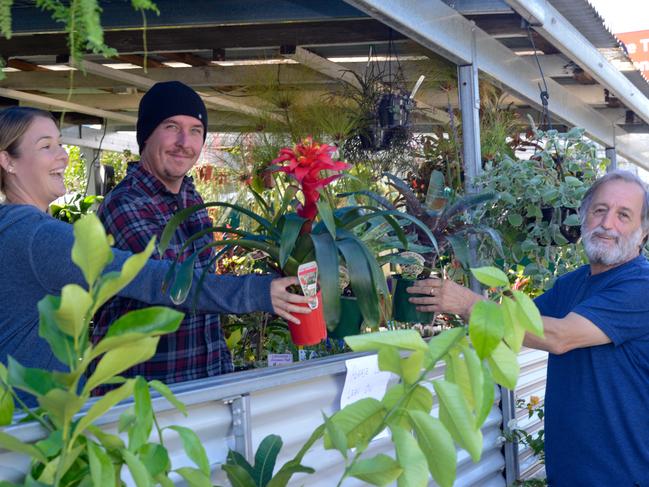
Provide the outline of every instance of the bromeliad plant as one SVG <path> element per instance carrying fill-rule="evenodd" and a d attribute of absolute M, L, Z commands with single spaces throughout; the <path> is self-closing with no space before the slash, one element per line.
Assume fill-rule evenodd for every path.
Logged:
<path fill-rule="evenodd" d="M 383 209 L 373 206 L 353 204 L 336 208 L 337 199 L 326 190 L 330 184 L 342 176 L 349 164 L 332 159 L 335 147 L 318 143 L 308 138 L 292 147 L 282 149 L 270 171 L 286 173 L 290 183 L 278 184 L 276 189 L 280 196 L 277 204 L 266 200 L 262 194 L 250 190 L 261 210 L 262 216 L 240 206 L 224 202 L 212 202 L 182 210 L 169 221 L 161 237 L 160 252 L 164 252 L 179 225 L 192 213 L 206 207 L 224 207 L 253 221 L 256 226 L 252 232 L 237 228 L 212 227 L 196 234 L 185 242 L 185 247 L 206 233 L 217 232 L 229 232 L 233 237 L 211 243 L 208 247 L 237 246 L 251 250 L 261 250 L 267 254 L 270 267 L 275 271 L 284 275 L 296 275 L 299 264 L 311 261 L 317 261 L 325 318 L 329 328 L 335 327 L 340 317 L 339 266 L 341 257 L 348 269 L 351 286 L 367 326 L 376 327 L 381 320 L 381 305 L 389 301 L 386 281 L 376 256 L 358 235 L 376 219 L 381 219 L 389 225 L 389 231 L 406 249 L 409 243 L 399 221 L 406 221 L 419 227 L 423 234 L 435 239 L 427 227 L 412 216 L 394 209 Z M 193 261 L 203 248 L 181 264 L 167 279 L 172 285 L 172 294 L 178 300 L 186 299 L 193 274 Z"/>
<path fill-rule="evenodd" d="M 426 343 L 416 330 L 400 330 L 365 334 L 344 338 L 353 351 L 377 351 L 379 369 L 396 374 L 400 380 L 389 388 L 382 399 L 367 398 L 356 401 L 324 420 L 294 458 L 285 463 L 272 478 L 268 468 L 262 482 L 260 458 L 266 458 L 272 466 L 281 447 L 281 439 L 271 434 L 260 445 L 255 466 L 249 465 L 241 455 L 231 454 L 224 468 L 233 485 L 244 487 L 285 487 L 290 475 L 297 472 L 309 473 L 313 470 L 302 463 L 307 452 L 321 437 L 325 448 L 339 451 L 345 464 L 338 486 L 347 478 L 353 477 L 371 485 L 388 485 L 395 481 L 401 487 L 429 485 L 429 475 L 440 487 L 451 487 L 455 481 L 457 459 L 456 444 L 466 450 L 474 461 L 479 461 L 483 447 L 482 427 L 494 404 L 496 383 L 510 389 L 515 388 L 519 373 L 518 354 L 526 331 L 543 337 L 543 326 L 539 311 L 527 295 L 511 288 L 506 275 L 494 267 L 471 269 L 476 278 L 486 286 L 495 290 L 491 300 L 480 301 L 473 308 L 467 328 L 459 327 L 442 332 Z M 386 428 L 390 430 L 396 458 L 381 453 L 368 458 L 368 450 L 372 440 Z M 444 378 L 440 378 L 431 374 L 440 360 L 445 362 Z M 432 390 L 436 393 L 439 413 L 432 416 L 434 400 Z"/>
<path fill-rule="evenodd" d="M 160 335 L 176 331 L 183 318 L 182 313 L 163 307 L 150 307 L 128 313 L 112 324 L 104 339 L 93 346 L 89 341 L 89 323 L 96 310 L 132 281 L 154 250 L 154 239 L 150 242 L 145 251 L 128 258 L 120 272 L 101 273 L 113 257 L 110 242 L 99 220 L 93 215 L 88 215 L 74 224 L 75 242 L 72 251 L 72 260 L 81 269 L 87 284 L 87 289 L 73 283 L 63 287 L 60 297 L 48 295 L 38 303 L 40 318 L 39 334 L 49 345 L 56 358 L 67 367 L 65 371 L 52 371 L 25 367 L 9 356 L 7 368 L 0 363 L 0 419 L 3 426 L 11 423 L 16 403 L 21 406 L 28 418 L 39 422 L 46 434 L 45 438 L 32 444 L 26 443 L 6 432 L 0 432 L 0 447 L 32 458 L 30 470 L 20 484 L 1 482 L 5 486 L 46 487 L 85 487 L 89 486 L 118 487 L 122 485 L 122 470 L 125 465 L 138 486 L 159 484 L 166 487 L 174 485 L 170 478 L 171 462 L 164 444 L 163 432 L 174 431 L 180 438 L 188 455 L 198 468 L 184 467 L 173 470 L 192 486 L 210 485 L 210 466 L 201 442 L 193 431 L 181 426 L 160 427 L 153 414 L 150 392 L 153 388 L 186 415 L 186 409 L 160 381 L 148 382 L 141 377 L 126 379 L 119 377 L 120 373 L 136 364 L 150 359 L 155 353 Z M 103 431 L 96 423 L 112 408 L 129 397 L 134 397 L 133 407 L 121 415 L 118 428 L 128 439 Z M 101 384 L 121 384 L 85 409 L 93 389 Z M 36 397 L 40 410 L 30 411 L 18 394 L 18 389 Z M 82 379 L 93 360 L 98 360 L 97 367 L 84 383 Z M 157 432 L 158 442 L 149 441 L 154 425 Z"/>

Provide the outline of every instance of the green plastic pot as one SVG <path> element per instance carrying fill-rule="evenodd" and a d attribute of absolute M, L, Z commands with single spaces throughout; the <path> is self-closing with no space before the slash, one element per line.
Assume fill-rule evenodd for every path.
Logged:
<path fill-rule="evenodd" d="M 336 328 L 328 333 L 328 337 L 341 339 L 347 336 L 356 335 L 360 333 L 360 327 L 363 321 L 363 318 L 356 297 L 341 296 L 340 314 L 340 318 Z"/>
<path fill-rule="evenodd" d="M 417 295 L 408 293 L 406 289 L 414 285 L 416 280 L 405 279 L 399 276 L 392 277 L 394 287 L 393 300 L 393 320 L 406 323 L 419 323 L 426 324 L 432 322 L 435 314 L 431 312 L 421 312 L 416 309 L 416 305 L 409 302 L 409 298 Z"/>

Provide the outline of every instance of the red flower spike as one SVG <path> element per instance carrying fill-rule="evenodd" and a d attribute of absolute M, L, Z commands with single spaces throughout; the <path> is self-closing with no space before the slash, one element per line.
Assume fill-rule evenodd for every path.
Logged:
<path fill-rule="evenodd" d="M 336 151 L 336 147 L 325 144 L 320 144 L 313 141 L 312 137 L 308 137 L 292 148 L 284 148 L 280 150 L 279 157 L 272 161 L 275 166 L 284 163 L 289 163 L 278 167 L 274 170 L 283 172 L 296 179 L 300 185 L 304 198 L 304 204 L 298 205 L 297 214 L 312 221 L 318 213 L 316 204 L 320 196 L 319 189 L 329 184 L 339 178 L 341 174 L 324 177 L 320 176 L 321 171 L 340 171 L 350 168 L 350 165 L 341 161 L 334 161 L 331 156 Z"/>

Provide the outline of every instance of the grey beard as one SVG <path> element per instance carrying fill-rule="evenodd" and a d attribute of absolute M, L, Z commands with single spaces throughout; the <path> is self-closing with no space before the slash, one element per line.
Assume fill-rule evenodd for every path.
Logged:
<path fill-rule="evenodd" d="M 623 237 L 616 232 L 606 231 L 599 226 L 587 232 L 582 224 L 582 240 L 586 254 L 591 264 L 596 264 L 608 266 L 620 265 L 638 256 L 643 237 L 642 228 L 639 228 L 628 237 Z M 611 237 L 616 237 L 617 241 L 612 249 L 596 241 L 593 236 L 596 232 Z"/>

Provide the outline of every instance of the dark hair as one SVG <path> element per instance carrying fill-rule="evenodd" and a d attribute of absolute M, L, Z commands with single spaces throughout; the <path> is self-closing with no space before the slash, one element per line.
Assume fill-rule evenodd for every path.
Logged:
<path fill-rule="evenodd" d="M 649 193 L 646 184 L 636 175 L 628 171 L 622 170 L 614 170 L 597 179 L 586 192 L 582 200 L 579 211 L 582 224 L 584 223 L 593 198 L 597 190 L 605 184 L 611 181 L 619 180 L 637 184 L 643 191 L 643 205 L 641 215 L 641 226 L 644 233 L 649 232 Z"/>
<path fill-rule="evenodd" d="M 5 151 L 14 158 L 19 156 L 18 149 L 23 136 L 35 118 L 40 117 L 47 118 L 56 121 L 50 112 L 36 108 L 15 106 L 0 111 L 0 152 Z M 3 198 L 6 177 L 4 169 L 0 165 L 0 202 Z"/>

